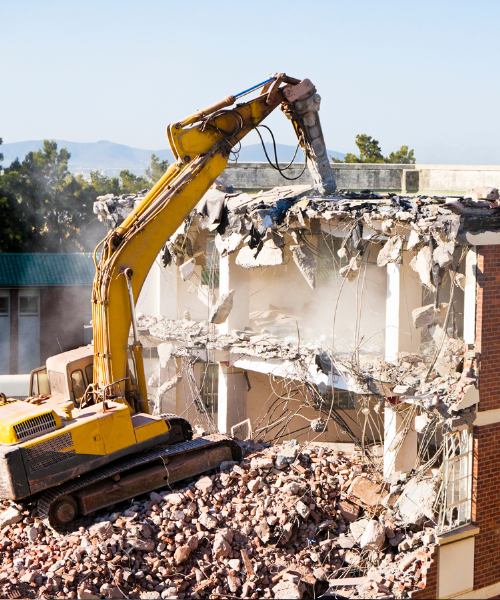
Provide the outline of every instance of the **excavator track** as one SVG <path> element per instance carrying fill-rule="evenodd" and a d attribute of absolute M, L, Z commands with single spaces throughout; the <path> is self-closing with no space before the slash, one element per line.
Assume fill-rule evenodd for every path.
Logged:
<path fill-rule="evenodd" d="M 221 434 L 214 434 L 171 445 L 164 445 L 148 450 L 136 455 L 117 460 L 111 464 L 79 477 L 78 479 L 66 482 L 45 492 L 38 501 L 38 516 L 55 529 L 66 526 L 76 517 L 111 505 L 162 486 L 161 480 L 155 487 L 154 482 L 158 482 L 158 471 L 164 477 L 163 486 L 206 472 L 220 465 L 221 452 L 225 454 L 224 460 L 241 461 L 241 449 L 235 441 Z M 135 484 L 129 496 L 126 488 L 118 499 L 98 489 L 94 495 L 90 492 L 91 501 L 96 497 L 100 498 L 98 505 L 92 503 L 90 511 L 84 501 L 89 490 L 100 485 L 110 485 L 128 475 Z M 176 460 L 179 468 L 177 474 L 170 478 L 169 467 Z M 149 472 L 156 474 L 156 479 L 149 479 L 144 474 Z M 195 472 L 187 466 L 192 464 Z M 111 491 L 118 486 L 115 483 Z M 76 513 L 71 516 L 72 509 Z M 183 478 L 183 468 L 186 474 Z M 54 514 L 55 509 L 60 512 Z M 166 470 L 168 477 L 164 476 Z"/>

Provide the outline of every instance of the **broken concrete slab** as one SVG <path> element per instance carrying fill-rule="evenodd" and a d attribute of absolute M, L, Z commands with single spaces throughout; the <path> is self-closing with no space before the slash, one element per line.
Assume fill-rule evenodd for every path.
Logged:
<path fill-rule="evenodd" d="M 180 275 L 182 281 L 186 281 L 190 279 L 194 272 L 196 264 L 196 260 L 193 258 L 184 263 L 179 267 Z"/>
<path fill-rule="evenodd" d="M 418 273 L 421 283 L 433 292 L 435 291 L 435 287 L 431 280 L 432 252 L 429 246 L 424 246 L 411 261 L 410 264 L 411 268 Z"/>
<path fill-rule="evenodd" d="M 220 255 L 223 256 L 230 254 L 234 252 L 238 249 L 242 242 L 245 236 L 242 233 L 233 232 L 228 236 L 222 238 L 219 234 L 215 238 L 215 245 Z"/>
<path fill-rule="evenodd" d="M 436 323 L 444 323 L 448 307 L 448 303 L 440 303 L 439 307 L 437 309 L 433 303 L 422 307 L 417 308 L 412 311 L 412 315 L 413 323 L 416 328 L 420 328 L 426 326 L 430 326 Z"/>
<path fill-rule="evenodd" d="M 405 523 L 413 523 L 420 524 L 422 520 L 435 518 L 433 509 L 436 499 L 440 482 L 431 479 L 419 481 L 411 481 L 406 486 L 396 504 L 396 507 Z"/>
<path fill-rule="evenodd" d="M 0 513 L 0 527 L 4 527 L 20 522 L 23 518 L 19 510 L 12 506 Z"/>
<path fill-rule="evenodd" d="M 380 551 L 384 545 L 385 539 L 385 528 L 383 524 L 373 518 L 368 523 L 359 540 L 360 547 L 365 550 Z"/>
<path fill-rule="evenodd" d="M 349 527 L 350 531 L 355 542 L 358 544 L 367 526 L 370 520 L 365 518 L 358 521 L 352 522 Z"/>
<path fill-rule="evenodd" d="M 361 506 L 365 505 L 371 507 L 379 505 L 387 494 L 382 485 L 371 481 L 365 477 L 359 476 L 354 479 L 349 490 L 349 500 L 357 504 L 361 502 Z"/>
<path fill-rule="evenodd" d="M 450 241 L 448 242 L 439 244 L 434 250 L 433 254 L 433 258 L 434 262 L 438 263 L 441 268 L 443 268 L 449 265 L 453 262 L 453 256 L 455 248 L 455 241 Z"/>
<path fill-rule="evenodd" d="M 475 385 L 470 385 L 466 390 L 462 398 L 453 408 L 454 411 L 458 411 L 472 406 L 479 403 L 479 391 Z"/>
<path fill-rule="evenodd" d="M 267 239 L 264 243 L 261 249 L 257 254 L 257 249 L 253 249 L 248 246 L 244 246 L 238 253 L 236 260 L 236 264 L 244 268 L 253 268 L 267 266 L 273 266 L 282 265 L 284 261 L 283 249 L 277 246 L 276 245 L 273 239 Z"/>
<path fill-rule="evenodd" d="M 381 267 L 385 266 L 390 263 L 394 263 L 399 264 L 402 262 L 402 253 L 404 237 L 400 236 L 394 236 L 388 240 L 383 247 L 379 252 L 377 258 L 377 266 Z"/>
<path fill-rule="evenodd" d="M 409 235 L 407 245 L 407 250 L 410 251 L 414 249 L 416 247 L 421 243 L 421 237 L 418 232 L 412 229 Z"/>
<path fill-rule="evenodd" d="M 315 289 L 316 285 L 316 281 L 317 263 L 316 258 L 310 249 L 303 244 L 289 246 L 295 263 L 311 289 Z"/>
<path fill-rule="evenodd" d="M 293 446 L 283 446 L 280 452 L 276 456 L 276 468 L 283 468 L 284 466 L 292 464 L 295 460 L 297 455 L 297 448 Z"/>
<path fill-rule="evenodd" d="M 234 288 L 227 293 L 221 295 L 213 307 L 210 312 L 209 323 L 220 324 L 224 323 L 227 319 L 233 307 L 233 299 L 235 291 Z"/>
<path fill-rule="evenodd" d="M 281 581 L 276 585 L 272 589 L 272 591 L 275 599 L 286 599 L 293 600 L 302 598 L 305 591 L 305 584 L 300 581 L 297 583 L 295 583 L 286 579 Z"/>

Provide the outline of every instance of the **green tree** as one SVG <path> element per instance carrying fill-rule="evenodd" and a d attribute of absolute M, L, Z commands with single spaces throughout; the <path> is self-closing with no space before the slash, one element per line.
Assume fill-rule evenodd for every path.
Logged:
<path fill-rule="evenodd" d="M 154 154 L 152 154 L 150 167 L 146 168 L 145 175 L 150 185 L 156 184 L 159 179 L 163 176 L 169 165 L 168 160 L 161 160 Z"/>
<path fill-rule="evenodd" d="M 409 150 L 407 146 L 402 146 L 396 153 L 391 152 L 389 157 L 384 157 L 381 150 L 379 142 L 366 134 L 356 135 L 355 143 L 359 150 L 359 157 L 351 153 L 347 153 L 342 161 L 331 156 L 332 163 L 390 163 L 411 164 L 415 164 L 414 150 Z"/>
<path fill-rule="evenodd" d="M 388 163 L 407 164 L 415 164 L 414 151 L 413 149 L 409 150 L 407 145 L 403 145 L 396 153 L 392 152 L 390 154 L 387 161 Z"/>
<path fill-rule="evenodd" d="M 128 170 L 122 170 L 120 174 L 122 193 L 136 193 L 142 190 L 150 188 L 151 183 L 141 176 L 137 176 Z"/>
<path fill-rule="evenodd" d="M 2 169 L 0 164 L 0 252 L 18 252 L 23 251 L 30 239 L 30 230 L 25 218 L 20 204 L 12 190 L 12 177 Z M 0 163 L 5 158 L 0 152 Z M 3 142 L 2 137 L 0 139 L 0 146 Z"/>
<path fill-rule="evenodd" d="M 90 184 L 94 189 L 96 193 L 96 196 L 110 194 L 117 196 L 121 194 L 120 180 L 116 177 L 110 178 L 107 176 L 100 173 L 96 170 L 90 172 Z"/>
<path fill-rule="evenodd" d="M 24 220 L 29 232 L 30 242 L 25 251 L 67 252 L 88 249 L 84 229 L 94 219 L 93 210 L 93 201 L 95 197 L 95 190 L 85 182 L 81 176 L 75 178 L 68 170 L 69 152 L 64 148 L 58 152 L 57 145 L 54 141 L 45 140 L 41 150 L 28 153 L 22 163 L 16 159 L 4 173 L 7 178 L 8 188 L 18 201 Z"/>

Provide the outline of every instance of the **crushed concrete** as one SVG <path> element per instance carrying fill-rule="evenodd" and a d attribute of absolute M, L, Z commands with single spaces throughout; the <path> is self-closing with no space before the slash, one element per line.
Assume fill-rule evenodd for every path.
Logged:
<path fill-rule="evenodd" d="M 347 497 L 363 468 L 359 454 L 345 455 L 322 445 L 297 445 L 294 463 L 274 467 L 278 456 L 288 455 L 289 446 L 264 447 L 247 443 L 248 456 L 240 463 L 226 466 L 219 474 L 201 477 L 187 486 L 174 490 L 158 491 L 115 507 L 113 512 L 100 512 L 94 520 L 80 520 L 69 532 L 58 534 L 34 517 L 30 507 L 15 509 L 20 520 L 4 526 L 0 533 L 0 596 L 12 598 L 203 598 L 231 596 L 241 598 L 315 598 L 329 590 L 361 599 L 385 588 L 388 597 L 403 598 L 408 592 L 425 587 L 424 573 L 431 563 L 435 540 L 434 531 L 425 524 L 407 526 L 396 514 L 381 507 L 375 511 L 352 506 Z M 2 522 L 10 520 L 14 512 L 11 506 L 0 515 Z M 287 485 L 299 484 L 299 495 L 289 493 Z M 260 480 L 259 486 L 249 486 L 250 481 Z M 360 515 L 350 522 L 357 509 Z"/>

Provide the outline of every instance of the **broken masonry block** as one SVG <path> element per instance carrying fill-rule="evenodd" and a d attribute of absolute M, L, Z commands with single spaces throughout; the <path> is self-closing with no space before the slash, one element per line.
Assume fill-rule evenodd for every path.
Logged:
<path fill-rule="evenodd" d="M 390 238 L 379 252 L 377 258 L 377 266 L 381 267 L 385 266 L 390 263 L 400 264 L 402 262 L 403 236 L 395 236 Z"/>
<path fill-rule="evenodd" d="M 304 245 L 292 245 L 290 248 L 292 252 L 293 259 L 299 270 L 301 272 L 311 289 L 315 289 L 316 285 L 316 279 L 317 265 L 316 258 L 310 249 Z"/>
<path fill-rule="evenodd" d="M 221 295 L 211 310 L 209 318 L 209 323 L 220 324 L 224 323 L 227 319 L 233 307 L 233 299 L 235 291 L 236 290 L 232 289 L 226 294 Z"/>
<path fill-rule="evenodd" d="M 180 276 L 182 281 L 186 281 L 190 279 L 194 273 L 195 267 L 196 262 L 194 258 L 192 258 L 179 266 Z"/>

